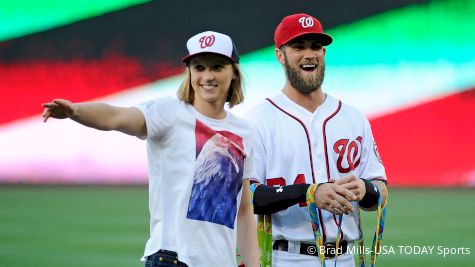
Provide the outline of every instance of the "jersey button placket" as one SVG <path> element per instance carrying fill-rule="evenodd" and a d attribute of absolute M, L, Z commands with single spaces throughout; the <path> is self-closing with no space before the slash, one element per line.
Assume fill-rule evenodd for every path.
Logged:
<path fill-rule="evenodd" d="M 322 172 L 318 165 L 319 160 L 318 159 L 318 150 L 319 148 L 317 140 L 317 133 L 314 129 L 313 125 L 317 123 L 315 117 L 313 117 L 311 121 L 311 124 L 309 128 L 310 133 L 310 138 L 312 150 L 313 167 L 315 171 L 314 172 L 315 177 L 316 181 L 314 182 L 320 183 L 321 180 L 322 182 Z"/>

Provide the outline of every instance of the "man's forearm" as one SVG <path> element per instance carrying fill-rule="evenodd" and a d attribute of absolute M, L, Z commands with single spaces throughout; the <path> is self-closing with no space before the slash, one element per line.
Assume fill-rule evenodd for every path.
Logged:
<path fill-rule="evenodd" d="M 254 213 L 257 214 L 271 214 L 279 211 L 284 210 L 293 205 L 306 201 L 306 194 L 309 184 L 297 184 L 285 186 L 277 187 L 273 187 L 261 184 L 256 187 L 253 197 Z"/>

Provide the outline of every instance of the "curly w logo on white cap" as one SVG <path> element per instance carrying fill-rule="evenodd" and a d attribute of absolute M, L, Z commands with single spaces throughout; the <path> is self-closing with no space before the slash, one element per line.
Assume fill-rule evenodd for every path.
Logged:
<path fill-rule="evenodd" d="M 200 45 L 201 43 L 200 47 L 204 49 L 205 48 L 213 45 L 215 40 L 215 36 L 213 35 L 209 35 L 207 36 L 203 36 L 199 39 Z"/>
<path fill-rule="evenodd" d="M 200 54 L 205 53 L 209 53 L 221 55 L 229 59 L 234 63 L 239 63 L 239 56 L 236 48 L 231 38 L 227 35 L 212 31 L 207 31 L 198 34 L 190 38 L 187 42 L 187 47 L 189 54 L 181 60 L 186 63 L 193 57 Z"/>

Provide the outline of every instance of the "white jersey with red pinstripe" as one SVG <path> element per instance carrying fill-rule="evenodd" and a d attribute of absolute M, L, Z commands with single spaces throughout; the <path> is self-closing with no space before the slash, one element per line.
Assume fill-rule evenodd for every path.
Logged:
<path fill-rule="evenodd" d="M 378 153 L 369 122 L 360 111 L 328 95 L 323 103 L 312 113 L 288 98 L 285 94 L 281 93 L 272 99 L 268 99 L 250 111 L 245 117 L 255 125 L 255 139 L 257 143 L 254 149 L 254 165 L 258 180 L 262 183 L 273 186 L 281 186 L 302 183 L 320 183 L 327 182 L 330 178 L 337 179 L 351 173 L 362 179 L 386 179 L 385 170 Z M 272 215 L 273 240 L 283 239 L 308 243 L 313 243 L 314 239 L 307 207 L 304 202 Z M 355 208 L 354 212 L 343 216 L 342 229 L 344 239 L 348 241 L 356 241 L 360 236 L 357 203 L 353 202 Z M 337 217 L 325 210 L 321 210 L 323 236 L 325 242 L 335 242 L 337 233 Z"/>

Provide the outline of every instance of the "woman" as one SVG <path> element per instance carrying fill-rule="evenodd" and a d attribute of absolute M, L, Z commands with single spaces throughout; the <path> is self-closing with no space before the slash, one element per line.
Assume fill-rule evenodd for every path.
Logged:
<path fill-rule="evenodd" d="M 238 65 L 239 57 L 230 37 L 220 33 L 208 31 L 192 36 L 187 43 L 189 54 L 181 60 L 186 64 L 185 78 L 178 92 L 178 99 L 164 98 L 151 101 L 129 108 L 111 106 L 103 103 L 72 103 L 66 100 L 57 99 L 43 105 L 44 109 L 43 115 L 45 123 L 49 117 L 62 119 L 69 118 L 86 126 L 102 130 L 115 130 L 147 140 L 149 180 L 150 237 L 146 245 L 144 254 L 145 266 L 236 266 L 236 242 L 247 266 L 258 266 L 258 253 L 256 228 L 250 201 L 248 178 L 253 175 L 250 163 L 251 147 L 251 131 L 247 123 L 223 109 L 226 102 L 231 107 L 243 101 L 242 78 Z"/>

